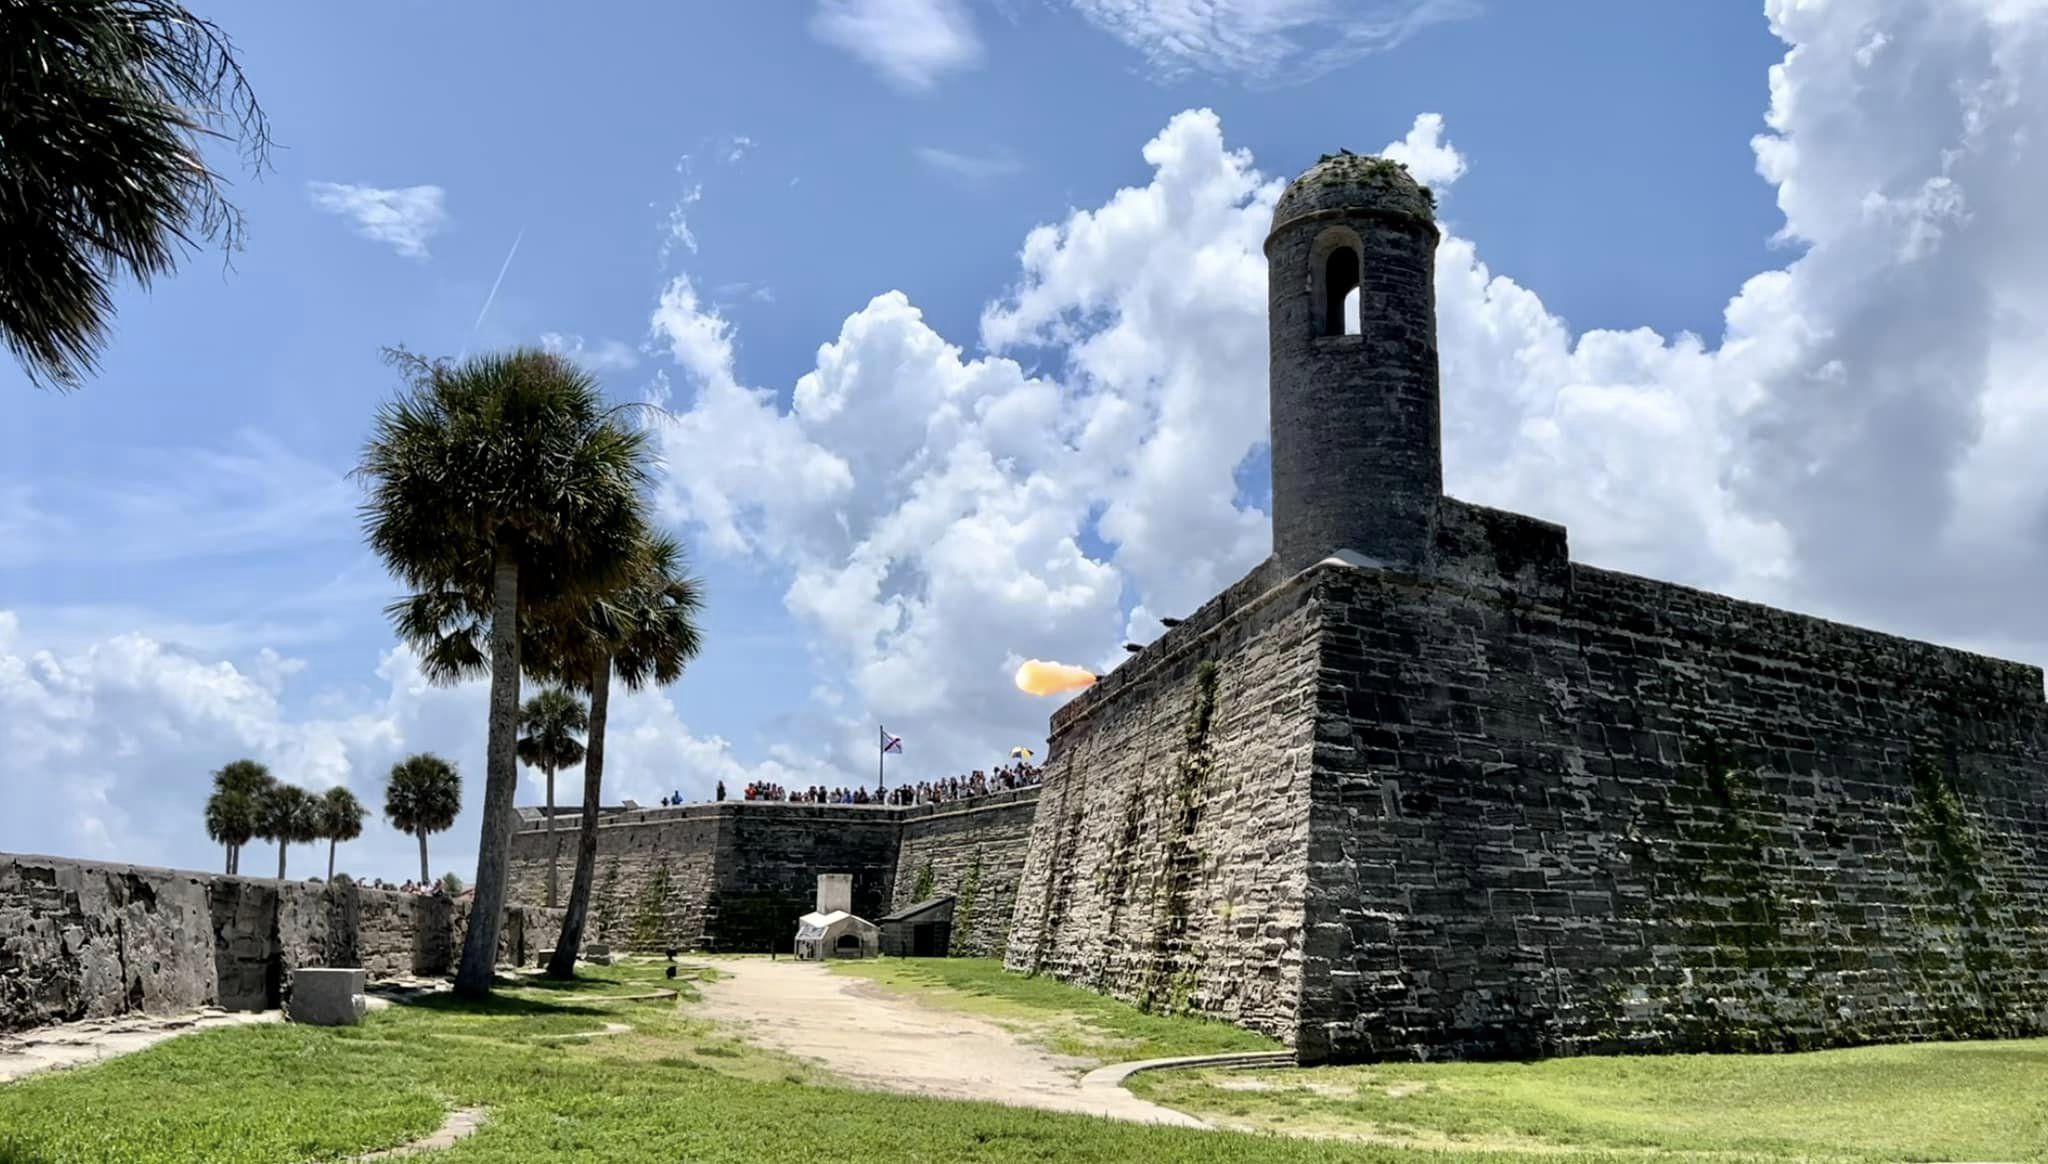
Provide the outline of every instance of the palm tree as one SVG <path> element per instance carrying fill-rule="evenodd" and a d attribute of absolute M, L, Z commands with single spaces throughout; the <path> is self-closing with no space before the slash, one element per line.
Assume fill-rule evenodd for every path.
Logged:
<path fill-rule="evenodd" d="M 461 780 L 454 766 L 438 756 L 423 752 L 400 762 L 391 771 L 386 790 L 384 813 L 387 820 L 402 832 L 418 836 L 420 853 L 421 883 L 428 882 L 427 835 L 451 828 L 461 807 Z"/>
<path fill-rule="evenodd" d="M 337 786 L 327 790 L 320 801 L 321 823 L 320 835 L 331 842 L 327 878 L 331 882 L 334 877 L 335 851 L 339 842 L 354 840 L 361 835 L 367 810 L 349 789 Z"/>
<path fill-rule="evenodd" d="M 577 858 L 563 925 L 546 973 L 553 979 L 572 978 L 576 952 L 580 947 L 596 865 L 598 813 L 602 792 L 604 745 L 610 686 L 614 677 L 629 690 L 674 682 L 702 646 L 696 618 L 702 607 L 702 584 L 683 572 L 682 547 L 672 538 L 652 534 L 642 543 L 634 576 L 627 585 L 599 594 L 586 603 L 578 619 L 556 619 L 533 628 L 532 669 L 587 693 L 590 704 Z"/>
<path fill-rule="evenodd" d="M 546 841 L 549 858 L 545 889 L 545 905 L 552 910 L 556 905 L 558 853 L 555 842 L 555 776 L 559 770 L 576 766 L 583 761 L 585 748 L 578 736 L 588 729 L 586 710 L 581 700 L 559 687 L 549 687 L 528 701 L 521 712 L 521 727 L 527 734 L 518 740 L 518 756 L 522 763 L 544 770 L 546 783 Z"/>
<path fill-rule="evenodd" d="M 204 809 L 205 828 L 210 839 L 224 846 L 224 873 L 231 875 L 235 872 L 234 861 L 237 847 L 248 840 L 254 830 L 254 806 L 248 797 L 218 791 L 209 796 Z"/>
<path fill-rule="evenodd" d="M 202 138 L 238 137 L 250 167 L 261 171 L 270 144 L 267 123 L 222 31 L 173 0 L 7 0 L 0 5 L 0 208 L 0 336 L 34 381 L 68 389 L 93 370 L 112 323 L 112 281 L 124 271 L 146 286 L 154 276 L 170 273 L 196 237 L 219 240 L 230 252 L 240 244 L 241 218 L 201 156 Z"/>
<path fill-rule="evenodd" d="M 278 846 L 278 880 L 285 880 L 288 846 L 292 843 L 308 843 L 320 838 L 321 816 L 318 799 L 296 785 L 278 783 L 271 786 L 263 794 L 258 804 L 256 836 L 276 842 Z"/>
<path fill-rule="evenodd" d="M 640 497 L 648 451 L 644 435 L 611 422 L 592 376 L 560 356 L 528 348 L 450 364 L 395 350 L 387 355 L 407 379 L 409 391 L 381 409 L 356 473 L 372 487 L 365 510 L 368 541 L 397 576 L 418 593 L 390 608 L 403 634 L 416 603 L 424 601 L 469 630 L 488 628 L 488 662 L 476 650 L 461 658 L 438 657 L 438 634 L 408 638 L 427 651 L 430 672 L 447 681 L 487 665 L 491 682 L 485 784 L 473 909 L 455 982 L 458 993 L 487 993 L 495 969 L 517 783 L 517 721 L 520 702 L 520 621 L 621 580 L 644 528 Z"/>
<path fill-rule="evenodd" d="M 205 823 L 210 839 L 223 844 L 226 850 L 226 873 L 238 873 L 240 848 L 256 834 L 260 804 L 263 796 L 275 782 L 266 768 L 254 760 L 240 759 L 229 763 L 213 774 L 214 790 L 205 805 Z"/>

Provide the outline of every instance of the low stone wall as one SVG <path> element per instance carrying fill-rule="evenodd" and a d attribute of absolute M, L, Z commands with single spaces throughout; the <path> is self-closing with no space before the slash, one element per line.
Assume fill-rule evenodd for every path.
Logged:
<path fill-rule="evenodd" d="M 141 1011 L 170 1012 L 208 1004 L 239 1010 L 277 1007 L 293 970 L 302 966 L 364 967 L 374 976 L 446 974 L 453 968 L 466 929 L 468 906 L 443 899 L 362 888 L 345 879 L 328 884 L 219 876 L 186 871 L 87 863 L 52 857 L 0 854 L 0 1031 Z M 553 944 L 561 923 L 559 911 L 509 906 L 500 946 L 500 960 L 525 963 Z"/>

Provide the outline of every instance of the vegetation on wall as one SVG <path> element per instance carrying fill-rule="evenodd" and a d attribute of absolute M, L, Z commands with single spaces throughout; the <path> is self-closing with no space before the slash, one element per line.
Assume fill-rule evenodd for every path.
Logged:
<path fill-rule="evenodd" d="M 1980 888 L 1979 874 L 1983 857 L 1981 841 L 1964 808 L 1952 774 L 1947 767 L 1926 751 L 1916 751 L 1909 760 L 1908 773 L 1914 789 L 1916 822 L 1940 859 L 1945 874 L 1961 887 L 1973 891 Z"/>
<path fill-rule="evenodd" d="M 952 956 L 963 956 L 971 952 L 971 935 L 974 922 L 974 916 L 983 870 L 983 852 L 978 846 L 959 889 L 954 906 L 949 952 Z"/>
<path fill-rule="evenodd" d="M 666 910 L 671 878 L 669 861 L 664 856 L 640 898 L 632 932 L 631 945 L 639 950 L 655 950 L 665 945 L 667 926 Z"/>
<path fill-rule="evenodd" d="M 918 873 L 911 898 L 913 903 L 929 900 L 935 888 L 935 874 L 933 861 L 927 857 Z"/>
<path fill-rule="evenodd" d="M 1147 960 L 1146 982 L 1138 1001 L 1142 1008 L 1181 1012 L 1189 1008 L 1197 971 L 1186 947 L 1189 897 L 1200 857 L 1194 843 L 1214 766 L 1212 732 L 1217 706 L 1219 675 L 1215 661 L 1205 661 L 1196 670 L 1193 702 L 1183 736 L 1183 749 L 1173 771 L 1165 859 L 1152 939 L 1152 957 Z"/>
<path fill-rule="evenodd" d="M 619 876 L 619 862 L 615 856 L 608 864 L 597 897 L 595 908 L 595 921 L 599 937 L 608 938 L 612 927 L 617 921 L 617 896 Z"/>

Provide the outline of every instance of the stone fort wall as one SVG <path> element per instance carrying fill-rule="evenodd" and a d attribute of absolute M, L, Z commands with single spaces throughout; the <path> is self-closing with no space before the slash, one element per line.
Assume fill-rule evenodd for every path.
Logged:
<path fill-rule="evenodd" d="M 1292 1040 L 1301 990 L 1303 903 L 1307 888 L 1311 726 L 1309 696 L 1316 676 L 1318 614 L 1311 589 L 1293 584 L 1269 589 L 1270 573 L 1262 568 L 1056 712 L 1039 813 L 1019 891 L 1006 965 L 1015 970 L 1055 975 L 1155 1009 L 1202 1012 Z"/>
<path fill-rule="evenodd" d="M 1879 1041 L 2037 1034 L 2048 1030 L 2048 731 L 2041 671 L 1604 570 L 1575 566 L 1563 594 L 1413 584 L 1383 573 L 1329 568 L 1314 582 L 1323 608 L 1307 970 L 1300 1036 L 1304 1056 L 1377 1056 L 1431 1049 L 1476 1056 L 1588 1051 L 1789 1049 Z"/>
<path fill-rule="evenodd" d="M 901 836 L 889 910 L 901 909 L 925 898 L 954 896 L 952 955 L 1002 957 L 1009 937 L 1017 887 L 1020 880 L 1039 799 L 1037 788 L 1000 792 L 954 804 L 917 806 L 903 809 Z"/>
<path fill-rule="evenodd" d="M 598 857 L 589 924 L 592 939 L 633 950 L 690 949 L 758 952 L 790 949 L 798 917 L 813 909 L 819 873 L 847 873 L 853 876 L 853 913 L 874 920 L 903 904 L 928 859 L 940 892 L 977 888 L 966 944 L 958 952 L 996 952 L 1009 920 L 1009 906 L 1037 798 L 1036 790 L 1018 790 L 945 806 L 904 807 L 735 801 L 609 812 L 600 817 Z M 520 900 L 544 900 L 548 844 L 543 822 L 529 819 L 514 834 L 511 871 L 513 895 Z M 557 821 L 559 898 L 566 899 L 574 867 L 576 818 L 567 815 Z M 982 873 L 970 877 L 978 859 Z"/>
<path fill-rule="evenodd" d="M 1056 714 L 1045 788 L 1007 960 L 1144 1003 L 1223 1016 L 1289 1040 L 1303 1060 L 1786 1048 L 2048 1032 L 2048 721 L 2041 671 L 1568 562 L 1562 528 L 1446 500 L 1434 577 L 1329 562 L 1270 588 L 1257 572 Z M 1185 727 L 1215 675 L 1210 752 Z M 1244 900 L 1244 887 L 1273 887 L 1263 903 Z M 1256 1000 L 1237 981 L 1271 983 Z"/>
<path fill-rule="evenodd" d="M 358 886 L 344 879 L 331 883 L 268 880 L 0 853 L 0 1032 L 137 1011 L 173 1012 L 211 1004 L 230 1009 L 274 1009 L 288 989 L 291 971 L 303 966 L 363 966 L 375 977 L 405 974 L 436 975 L 452 972 L 466 931 L 468 904 Z M 507 909 L 499 957 L 508 962 L 526 962 L 554 943 L 560 912 L 516 906 Z"/>

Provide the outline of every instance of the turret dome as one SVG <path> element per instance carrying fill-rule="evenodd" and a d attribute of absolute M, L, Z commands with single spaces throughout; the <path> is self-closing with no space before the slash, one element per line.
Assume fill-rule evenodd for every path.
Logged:
<path fill-rule="evenodd" d="M 1434 223 L 1434 197 L 1430 190 L 1416 182 L 1403 164 L 1389 159 L 1341 151 L 1326 155 L 1291 182 L 1276 204 L 1274 226 L 1320 211 L 1359 210 L 1398 214 Z"/>

